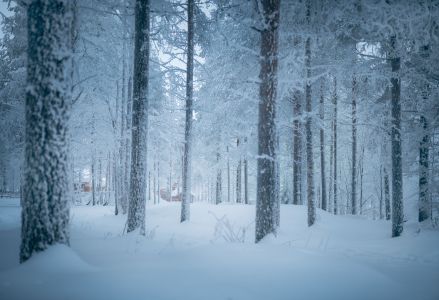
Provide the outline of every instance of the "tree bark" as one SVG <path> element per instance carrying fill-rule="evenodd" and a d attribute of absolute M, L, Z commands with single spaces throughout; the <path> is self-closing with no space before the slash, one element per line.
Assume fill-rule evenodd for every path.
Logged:
<path fill-rule="evenodd" d="M 419 214 L 418 218 L 419 222 L 427 220 L 430 216 L 429 187 L 428 189 L 429 155 L 429 144 L 428 125 L 426 117 L 422 115 L 420 119 L 423 133 L 422 139 L 420 143 L 419 150 Z"/>
<path fill-rule="evenodd" d="M 255 241 L 258 242 L 269 233 L 275 233 L 276 227 L 275 213 L 276 199 L 276 153 L 275 149 L 277 136 L 275 126 L 275 103 L 277 91 L 277 78 L 278 60 L 277 56 L 278 48 L 278 36 L 279 14 L 280 0 L 261 0 L 261 16 L 265 25 L 261 33 L 260 69 L 259 104 L 258 139 L 257 183 L 256 228 Z"/>
<path fill-rule="evenodd" d="M 300 193 L 301 191 L 300 187 L 301 183 L 301 168 L 302 158 L 301 151 L 302 153 L 301 140 L 300 120 L 301 114 L 301 101 L 299 93 L 295 90 L 293 97 L 294 106 L 293 111 L 294 120 L 293 123 L 293 205 L 299 205 L 301 197 Z"/>
<path fill-rule="evenodd" d="M 338 192 L 337 187 L 338 183 L 337 178 L 337 97 L 338 99 L 337 92 L 337 80 L 338 79 L 334 78 L 334 84 L 333 105 L 334 109 L 333 118 L 333 156 L 334 154 L 333 161 L 333 171 L 334 171 L 332 180 L 333 182 L 333 210 L 335 215 L 339 214 L 338 213 Z"/>
<path fill-rule="evenodd" d="M 391 132 L 392 150 L 392 237 L 396 237 L 400 236 L 403 230 L 404 215 L 403 214 L 403 198 L 402 163 L 401 138 L 401 114 L 400 91 L 400 79 L 399 75 L 400 65 L 400 59 L 396 53 L 396 37 L 392 35 L 390 43 L 392 51 L 390 60 L 392 71 L 391 85 L 392 85 L 391 91 L 392 99 L 392 128 Z"/>
<path fill-rule="evenodd" d="M 390 191 L 389 180 L 389 176 L 387 172 L 386 168 L 384 168 L 384 185 L 385 203 L 385 212 L 386 220 L 390 220 L 391 216 L 391 210 L 390 212 L 391 207 L 390 202 Z"/>
<path fill-rule="evenodd" d="M 132 119 L 132 145 L 129 206 L 127 225 L 127 232 L 131 232 L 138 228 L 142 228 L 145 222 L 146 177 L 147 175 L 147 137 L 148 115 L 148 94 L 149 72 L 149 58 L 150 48 L 149 44 L 150 36 L 150 4 L 149 0 L 136 0 L 135 5 L 135 34 L 134 57 L 133 92 Z"/>
<path fill-rule="evenodd" d="M 183 186 L 182 197 L 181 216 L 180 221 L 182 222 L 189 221 L 190 217 L 191 188 L 191 167 L 192 127 L 192 114 L 193 92 L 193 71 L 194 67 L 193 63 L 194 57 L 194 8 L 195 4 L 194 0 L 188 0 L 188 30 L 187 43 L 188 47 L 187 60 L 186 97 L 186 112 L 185 135 L 183 169 Z"/>
<path fill-rule="evenodd" d="M 71 38 L 70 39 L 73 14 L 68 0 L 33 0 L 28 5 L 28 47 L 27 84 L 25 110 L 26 116 L 24 183 L 22 199 L 22 221 L 20 255 L 20 262 L 26 261 L 36 252 L 43 251 L 51 245 L 58 243 L 69 245 L 68 173 L 68 123 L 71 105 L 71 69 L 72 65 Z"/>
<path fill-rule="evenodd" d="M 328 209 L 326 190 L 326 182 L 325 159 L 325 153 L 324 130 L 324 104 L 323 85 L 323 81 L 321 85 L 320 106 L 320 118 L 321 122 L 320 133 L 320 154 L 321 176 L 321 209 L 327 211 Z"/>
<path fill-rule="evenodd" d="M 218 150 L 216 157 L 217 155 L 217 168 L 216 187 L 216 191 L 215 204 L 218 204 L 222 202 L 222 174 L 220 165 L 221 157 L 219 152 Z"/>
<path fill-rule="evenodd" d="M 311 86 L 311 38 L 307 37 L 305 44 L 305 54 L 306 76 L 305 95 L 306 93 L 306 113 L 307 111 L 305 128 L 306 132 L 306 144 L 307 166 L 307 190 L 308 222 L 308 226 L 312 226 L 315 222 L 316 214 L 316 210 L 314 198 L 314 179 L 313 175 L 314 171 L 313 160 L 312 127 L 312 119 L 311 115 L 312 111 Z M 306 13 L 308 25 L 310 22 L 311 13 L 310 10 L 310 1 L 307 1 L 307 9 Z"/>
<path fill-rule="evenodd" d="M 357 190 L 356 192 L 357 184 L 357 118 L 356 114 L 357 106 L 356 101 L 357 91 L 357 83 L 354 75 L 352 83 L 352 141 L 352 153 L 351 188 L 351 202 L 352 214 L 355 215 L 357 214 Z"/>
<path fill-rule="evenodd" d="M 242 167 L 242 163 L 241 159 L 239 159 L 237 167 L 236 176 L 236 201 L 237 203 L 241 203 L 242 201 L 242 195 L 241 191 L 242 191 L 241 171 Z M 237 146 L 239 152 L 239 137 L 237 140 Z"/>

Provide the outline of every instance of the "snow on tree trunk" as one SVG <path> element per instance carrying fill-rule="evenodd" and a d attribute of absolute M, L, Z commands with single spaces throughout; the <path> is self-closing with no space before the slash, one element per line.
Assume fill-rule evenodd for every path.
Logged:
<path fill-rule="evenodd" d="M 351 202 L 352 214 L 355 215 L 357 214 L 357 190 L 356 192 L 357 184 L 357 144 L 357 124 L 356 109 L 357 111 L 356 104 L 356 92 L 357 88 L 356 87 L 357 83 L 354 75 L 352 83 L 352 141 L 352 159 L 351 182 Z"/>
<path fill-rule="evenodd" d="M 142 228 L 145 222 L 146 179 L 147 173 L 147 136 L 148 114 L 148 93 L 149 71 L 149 57 L 150 49 L 149 45 L 150 35 L 150 4 L 149 0 L 136 0 L 135 5 L 135 34 L 134 57 L 133 92 L 132 115 L 132 145 L 129 206 L 127 225 L 127 232 L 130 232 L 138 228 Z"/>
<path fill-rule="evenodd" d="M 245 204 L 249 204 L 248 193 L 248 169 L 247 154 L 245 154 L 243 163 L 244 167 L 244 202 Z M 247 145 L 247 138 L 244 139 L 245 145 Z"/>
<path fill-rule="evenodd" d="M 392 35 L 390 43 L 392 50 L 390 63 L 391 63 L 392 74 L 391 81 L 391 99 L 392 107 L 391 111 L 392 115 L 392 128 L 391 132 L 392 150 L 392 237 L 400 236 L 403 230 L 404 215 L 403 214 L 403 197 L 402 166 L 401 135 L 401 114 L 400 91 L 400 80 L 399 76 L 400 64 L 400 59 L 396 54 L 396 37 Z"/>
<path fill-rule="evenodd" d="M 183 222 L 190 219 L 190 204 L 192 195 L 191 192 L 191 173 L 192 135 L 192 124 L 193 114 L 192 110 L 193 98 L 193 81 L 194 59 L 194 7 L 195 5 L 194 0 L 188 0 L 188 29 L 187 42 L 188 50 L 187 57 L 186 92 L 186 111 L 185 136 L 183 166 L 183 186 L 182 197 L 181 216 L 180 221 Z"/>
<path fill-rule="evenodd" d="M 326 191 L 326 182 L 325 159 L 325 153 L 324 130 L 324 104 L 323 85 L 323 81 L 321 85 L 320 106 L 320 119 L 321 123 L 320 134 L 320 155 L 321 177 L 321 206 L 322 210 L 328 210 L 327 198 Z"/>
<path fill-rule="evenodd" d="M 428 186 L 429 152 L 429 144 L 428 125 L 427 120 L 424 115 L 420 118 L 423 134 L 422 139 L 420 143 L 419 150 L 419 214 L 418 219 L 420 223 L 430 217 L 430 212 L 429 191 Z"/>
<path fill-rule="evenodd" d="M 333 184 L 333 210 L 334 214 L 338 214 L 338 192 L 337 187 L 338 183 L 337 178 L 337 97 L 338 99 L 337 92 L 337 78 L 334 78 L 334 84 L 333 105 L 334 109 L 333 116 L 333 167 L 333 180 L 332 178 Z"/>
<path fill-rule="evenodd" d="M 239 159 L 237 167 L 236 176 L 236 203 L 241 203 L 242 201 L 242 192 L 241 194 L 242 186 L 241 175 L 242 163 L 241 159 Z M 239 149 L 239 137 L 237 140 L 237 146 Z"/>
<path fill-rule="evenodd" d="M 26 108 L 25 166 L 24 177 L 22 219 L 22 228 L 20 252 L 20 262 L 24 262 L 31 257 L 33 253 L 45 250 L 49 246 L 56 243 L 69 244 L 69 237 L 68 226 L 69 220 L 67 171 L 68 167 L 68 152 L 67 145 L 68 133 L 67 126 L 70 113 L 71 101 L 71 69 L 72 65 L 71 38 L 72 13 L 69 1 L 65 0 L 35 0 L 28 3 L 28 54 Z"/>
<path fill-rule="evenodd" d="M 382 167 L 380 167 L 380 187 L 379 210 L 379 217 L 381 221 L 384 217 L 384 206 L 383 189 L 383 182 Z"/>
<path fill-rule="evenodd" d="M 300 122 L 301 110 L 301 99 L 299 93 L 295 90 L 293 97 L 294 106 L 293 109 L 293 115 L 294 119 L 293 124 L 293 204 L 296 205 L 300 204 L 300 200 L 301 196 L 300 194 L 301 190 L 300 188 L 301 182 L 301 169 L 302 155 Z"/>
<path fill-rule="evenodd" d="M 125 193 L 125 201 L 127 205 L 129 201 L 128 197 L 130 189 L 130 179 L 131 145 L 131 127 L 132 117 L 131 119 L 132 113 L 132 76 L 130 76 L 128 80 L 128 84 L 127 107 L 126 125 L 125 140 L 125 165 L 124 176 L 123 181 L 124 179 Z"/>
<path fill-rule="evenodd" d="M 261 67 L 260 72 L 259 101 L 258 142 L 257 181 L 256 225 L 256 242 L 260 241 L 263 237 L 270 233 L 274 233 L 276 228 L 275 212 L 276 204 L 276 155 L 276 150 L 277 138 L 275 124 L 275 103 L 277 91 L 277 78 L 278 60 L 277 56 L 278 48 L 278 36 L 279 12 L 280 0 L 260 0 L 260 9 L 263 26 L 261 33 L 261 44 L 260 59 Z"/>
<path fill-rule="evenodd" d="M 222 173 L 221 168 L 219 164 L 220 164 L 221 157 L 219 152 L 218 150 L 216 157 L 217 155 L 217 168 L 216 187 L 216 191 L 215 204 L 218 204 L 222 202 Z"/>
<path fill-rule="evenodd" d="M 228 145 L 226 149 L 227 153 L 227 202 L 231 203 L 230 202 L 230 190 L 231 192 L 230 183 L 230 165 L 229 150 Z"/>
<path fill-rule="evenodd" d="M 390 194 L 389 177 L 386 167 L 385 169 L 384 167 L 384 186 L 385 208 L 385 212 L 386 220 L 390 220 L 391 216 Z"/>
<path fill-rule="evenodd" d="M 314 224 L 316 216 L 316 210 L 314 198 L 314 181 L 313 172 L 314 174 L 313 164 L 312 121 L 311 113 L 312 113 L 311 85 L 311 38 L 307 37 L 305 44 L 305 55 L 306 77 L 305 93 L 306 97 L 306 122 L 305 126 L 306 136 L 306 145 L 307 167 L 307 190 L 308 226 L 312 226 Z M 307 5 L 306 14 L 308 25 L 310 22 L 311 15 L 310 8 L 310 1 L 307 1 Z"/>

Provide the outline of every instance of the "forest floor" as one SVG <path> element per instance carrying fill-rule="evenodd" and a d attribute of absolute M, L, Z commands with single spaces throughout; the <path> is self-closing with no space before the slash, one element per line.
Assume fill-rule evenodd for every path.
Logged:
<path fill-rule="evenodd" d="M 35 255 L 26 263 L 19 265 L 18 258 L 20 235 L 20 211 L 18 199 L 0 199 L 0 300 L 25 299 L 76 299 L 119 299 L 180 299 L 226 300 L 323 299 L 398 299 L 439 300 L 439 231 L 407 223 L 402 237 L 390 239 L 390 223 L 386 221 L 375 221 L 353 216 L 335 216 L 319 210 L 316 224 L 311 229 L 306 226 L 306 207 L 281 205 L 281 224 L 277 237 L 269 236 L 258 244 L 253 244 L 255 207 L 251 205 L 213 205 L 195 202 L 191 208 L 191 222 L 179 224 L 180 205 L 176 203 L 147 206 L 147 228 L 145 237 L 137 233 L 123 234 L 126 216 L 114 216 L 112 207 L 98 207 L 76 206 L 71 209 L 71 248 L 58 244 L 41 253 Z"/>

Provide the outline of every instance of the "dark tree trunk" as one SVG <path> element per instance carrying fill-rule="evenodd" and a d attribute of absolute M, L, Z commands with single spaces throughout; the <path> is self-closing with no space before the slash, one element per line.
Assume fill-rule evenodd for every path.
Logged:
<path fill-rule="evenodd" d="M 243 161 L 244 167 L 244 202 L 245 204 L 249 204 L 248 193 L 248 165 L 247 158 L 244 158 L 244 163 Z"/>
<path fill-rule="evenodd" d="M 266 27 L 261 32 L 260 70 L 259 107 L 258 137 L 257 186 L 256 221 L 256 242 L 260 241 L 263 237 L 270 233 L 274 233 L 276 228 L 275 211 L 276 201 L 276 152 L 275 150 L 277 137 L 275 127 L 275 104 L 277 89 L 277 77 L 278 61 L 277 57 L 278 47 L 279 8 L 280 4 L 280 0 L 261 0 L 261 16 Z"/>
<path fill-rule="evenodd" d="M 306 93 L 306 123 L 305 127 L 306 133 L 306 145 L 307 167 L 307 188 L 308 226 L 312 226 L 314 224 L 316 216 L 316 211 L 314 197 L 315 192 L 314 189 L 314 179 L 313 175 L 314 171 L 313 162 L 313 154 L 312 131 L 312 119 L 311 115 L 312 111 L 311 86 L 311 38 L 307 37 L 305 44 L 305 54 L 306 76 L 305 95 Z M 308 25 L 310 22 L 311 15 L 310 6 L 310 1 L 307 1 L 307 8 L 306 13 Z"/>
<path fill-rule="evenodd" d="M 381 221 L 384 217 L 384 212 L 383 214 L 384 207 L 383 190 L 383 182 L 382 167 L 380 167 L 380 190 L 379 207 L 379 213 L 380 219 Z"/>
<path fill-rule="evenodd" d="M 125 157 L 124 172 L 124 176 L 123 181 L 124 179 L 125 197 L 125 201 L 126 205 L 129 201 L 128 197 L 130 189 L 130 167 L 131 159 L 130 161 L 131 155 L 131 137 L 132 107 L 132 76 L 130 76 L 128 80 L 128 84 L 127 107 L 126 123 L 125 142 Z"/>
<path fill-rule="evenodd" d="M 418 215 L 419 222 L 426 220 L 430 217 L 430 208 L 429 197 L 428 180 L 429 158 L 429 143 L 428 126 L 427 119 L 422 115 L 420 119 L 423 132 L 422 140 L 421 140 L 419 148 L 419 217 Z"/>
<path fill-rule="evenodd" d="M 321 122 L 320 133 L 320 154 L 321 176 L 321 208 L 326 211 L 328 209 L 327 207 L 326 182 L 325 159 L 325 153 L 324 130 L 324 101 L 323 88 L 323 84 L 322 82 L 320 94 L 321 92 L 320 99 L 320 118 Z"/>
<path fill-rule="evenodd" d="M 193 73 L 194 67 L 193 63 L 194 57 L 194 8 L 195 4 L 194 0 L 188 0 L 188 37 L 187 45 L 188 43 L 187 63 L 186 96 L 186 111 L 185 134 L 183 169 L 183 187 L 182 196 L 181 217 L 180 221 L 183 222 L 190 219 L 190 204 L 192 195 L 191 192 L 191 168 L 192 126 L 192 113 L 193 91 Z"/>
<path fill-rule="evenodd" d="M 390 194 L 389 177 L 389 176 L 385 167 L 384 169 L 384 181 L 385 207 L 385 212 L 386 220 L 390 220 L 391 216 Z"/>
<path fill-rule="evenodd" d="M 338 99 L 337 92 L 337 80 L 338 79 L 334 78 L 334 84 L 333 105 L 334 109 L 333 118 L 333 156 L 334 154 L 333 161 L 333 179 L 332 177 L 333 185 L 333 206 L 334 214 L 338 214 L 338 192 L 337 187 L 338 183 L 337 178 L 337 97 Z"/>
<path fill-rule="evenodd" d="M 357 83 L 354 75 L 352 83 L 352 157 L 351 190 L 351 202 L 352 214 L 355 215 L 357 214 L 357 190 L 356 192 L 357 184 L 357 118 L 356 114 L 357 108 L 356 100 L 357 94 Z"/>
<path fill-rule="evenodd" d="M 391 81 L 392 89 L 391 87 L 392 102 L 392 128 L 391 132 L 392 148 L 392 237 L 396 237 L 400 236 L 403 230 L 404 215 L 403 214 L 403 197 L 402 166 L 401 135 L 401 114 L 400 91 L 400 79 L 399 75 L 400 65 L 400 59 L 396 54 L 396 36 L 391 36 L 391 49 L 392 47 L 391 60 L 392 76 Z"/>
<path fill-rule="evenodd" d="M 217 168 L 216 187 L 216 191 L 215 204 L 218 204 L 222 202 L 222 173 L 220 165 L 221 157 L 219 151 L 217 153 Z"/>
<path fill-rule="evenodd" d="M 230 183 L 230 163 L 229 154 L 229 150 L 228 145 L 226 149 L 227 153 L 227 200 L 230 204 L 230 190 L 231 192 Z"/>
<path fill-rule="evenodd" d="M 68 197 L 68 126 L 71 103 L 71 81 L 72 53 L 71 36 L 72 17 L 71 8 L 69 1 L 57 0 L 35 0 L 28 3 L 28 53 L 26 101 L 25 106 L 26 114 L 25 160 L 24 182 L 22 200 L 22 221 L 20 255 L 20 262 L 26 261 L 36 252 L 43 251 L 51 245 L 58 243 L 69 244 L 69 237 L 68 226 L 69 220 Z"/>
<path fill-rule="evenodd" d="M 160 163 L 158 160 L 157 165 L 157 202 L 159 205 L 160 201 Z"/>
<path fill-rule="evenodd" d="M 149 45 L 150 35 L 150 4 L 149 0 L 136 0 L 135 5 L 135 34 L 134 57 L 133 92 L 132 119 L 132 152 L 131 159 L 130 190 L 129 205 L 127 225 L 127 232 L 131 232 L 138 228 L 142 228 L 145 222 L 146 179 L 147 173 L 147 166 L 146 162 L 147 156 L 147 137 L 148 115 L 148 92 L 149 70 L 149 57 L 150 49 Z"/>
<path fill-rule="evenodd" d="M 91 199 L 92 206 L 96 206 L 96 173 L 95 167 L 96 161 L 96 148 L 94 144 L 95 142 L 95 116 L 93 112 L 92 119 L 92 123 L 91 127 L 92 132 L 91 133 L 91 146 L 92 150 L 91 165 L 91 183 L 92 197 L 92 201 Z M 94 107 L 91 108 L 94 109 Z"/>
<path fill-rule="evenodd" d="M 295 91 L 293 97 L 294 106 L 293 111 L 294 116 L 293 127 L 293 205 L 299 205 L 301 197 L 300 193 L 301 191 L 301 168 L 302 158 L 301 151 L 302 153 L 301 140 L 301 128 L 300 124 L 301 112 L 301 101 L 300 97 L 299 92 Z"/>
<path fill-rule="evenodd" d="M 236 201 L 237 203 L 241 203 L 242 201 L 241 192 L 242 188 L 241 171 L 242 167 L 242 163 L 241 159 L 239 159 L 237 167 L 236 178 Z M 237 148 L 239 148 L 239 137 L 237 140 Z"/>

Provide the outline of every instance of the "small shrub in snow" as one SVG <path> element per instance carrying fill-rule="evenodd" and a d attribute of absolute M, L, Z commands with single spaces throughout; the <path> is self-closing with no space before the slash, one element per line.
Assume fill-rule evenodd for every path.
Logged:
<path fill-rule="evenodd" d="M 216 216 L 213 212 L 209 211 L 209 213 L 215 218 L 216 222 L 214 232 L 214 240 L 223 238 L 226 242 L 237 243 L 235 242 L 241 243 L 245 242 L 246 233 L 251 224 L 244 226 L 236 226 L 232 224 L 225 214 L 220 218 Z"/>

